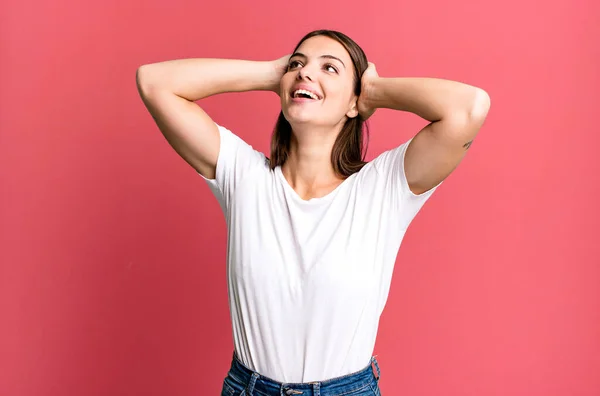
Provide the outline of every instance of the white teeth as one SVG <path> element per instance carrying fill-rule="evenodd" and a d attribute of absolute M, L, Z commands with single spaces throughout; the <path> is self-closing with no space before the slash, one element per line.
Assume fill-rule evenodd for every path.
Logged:
<path fill-rule="evenodd" d="M 318 100 L 319 98 L 313 93 L 309 91 L 301 89 L 294 91 L 293 96 L 294 98 L 298 97 L 299 94 L 304 94 L 308 95 L 313 99 Z"/>

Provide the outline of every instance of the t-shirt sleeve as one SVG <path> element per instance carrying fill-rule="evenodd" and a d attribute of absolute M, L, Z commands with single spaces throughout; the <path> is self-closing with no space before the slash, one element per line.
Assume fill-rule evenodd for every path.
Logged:
<path fill-rule="evenodd" d="M 267 166 L 266 162 L 267 160 L 264 154 L 256 150 L 239 137 L 223 126 L 217 124 L 220 136 L 220 145 L 216 168 L 216 174 L 214 179 L 209 179 L 198 173 L 204 179 L 219 202 L 224 212 L 229 208 L 237 187 L 242 181 L 259 168 L 263 168 Z"/>
<path fill-rule="evenodd" d="M 427 191 L 420 194 L 415 194 L 410 190 L 406 176 L 404 163 L 406 150 L 412 139 L 395 148 L 382 153 L 372 161 L 379 180 L 378 184 L 384 191 L 384 196 L 390 207 L 396 208 L 403 220 L 403 226 L 408 228 L 408 225 L 425 203 L 443 182 L 440 183 Z"/>

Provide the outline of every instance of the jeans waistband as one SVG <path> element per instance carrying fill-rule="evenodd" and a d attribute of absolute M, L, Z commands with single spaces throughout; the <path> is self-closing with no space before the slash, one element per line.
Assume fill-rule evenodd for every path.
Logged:
<path fill-rule="evenodd" d="M 375 380 L 378 384 L 380 376 L 380 370 L 376 356 L 372 356 L 368 365 L 363 369 L 357 372 L 334 378 L 322 381 L 317 381 L 302 383 L 283 383 L 272 379 L 258 373 L 243 364 L 234 350 L 233 355 L 231 368 L 228 375 L 232 377 L 239 383 L 244 384 L 246 390 L 246 394 L 253 395 L 254 390 L 264 394 L 315 396 L 319 396 L 323 393 L 328 393 L 337 394 L 336 391 L 341 390 L 347 391 L 351 389 L 359 389 L 367 386 Z M 374 365 L 376 373 L 372 370 Z"/>

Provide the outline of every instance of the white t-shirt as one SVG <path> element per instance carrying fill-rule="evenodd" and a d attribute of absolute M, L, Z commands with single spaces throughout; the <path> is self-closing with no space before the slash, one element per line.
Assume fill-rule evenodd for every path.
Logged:
<path fill-rule="evenodd" d="M 374 349 L 380 316 L 387 299 L 396 257 L 405 232 L 413 218 L 438 186 L 418 196 L 410 191 L 403 170 L 404 153 L 410 140 L 398 147 L 383 153 L 345 180 L 334 191 L 323 197 L 303 200 L 286 181 L 279 166 L 271 171 L 266 157 L 227 129 L 218 125 L 221 139 L 215 179 L 204 178 L 219 202 L 225 216 L 228 232 L 227 269 L 228 293 L 235 352 L 245 365 L 261 374 L 279 382 L 290 383 L 321 381 L 356 372 L 368 366 Z"/>

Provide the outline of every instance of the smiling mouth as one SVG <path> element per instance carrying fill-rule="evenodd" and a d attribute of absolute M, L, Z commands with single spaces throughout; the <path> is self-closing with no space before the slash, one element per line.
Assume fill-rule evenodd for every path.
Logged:
<path fill-rule="evenodd" d="M 293 97 L 291 98 L 292 102 L 317 102 L 321 100 L 318 100 L 306 97 Z"/>
<path fill-rule="evenodd" d="M 322 98 L 318 95 L 310 91 L 302 89 L 298 89 L 293 92 L 290 95 L 292 99 L 300 99 L 315 100 L 319 100 Z"/>

